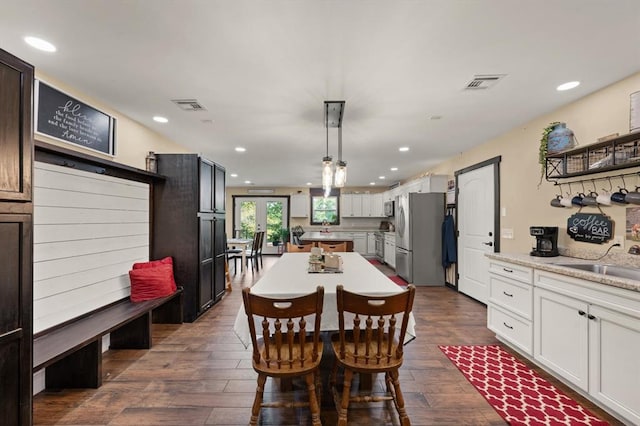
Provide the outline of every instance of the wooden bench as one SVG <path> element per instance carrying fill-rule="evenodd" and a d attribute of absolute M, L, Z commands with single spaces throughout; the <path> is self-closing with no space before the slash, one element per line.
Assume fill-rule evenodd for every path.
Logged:
<path fill-rule="evenodd" d="M 102 337 L 110 332 L 110 349 L 148 349 L 152 346 L 151 323 L 182 323 L 183 289 L 179 288 L 176 292 L 167 297 L 141 302 L 133 303 L 127 298 L 101 308 L 35 335 L 33 343 L 33 372 L 46 368 L 45 379 L 45 388 L 99 388 L 102 383 Z"/>

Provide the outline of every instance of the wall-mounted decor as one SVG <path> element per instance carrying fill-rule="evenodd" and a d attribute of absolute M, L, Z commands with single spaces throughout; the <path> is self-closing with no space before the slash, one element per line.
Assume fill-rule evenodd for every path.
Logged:
<path fill-rule="evenodd" d="M 64 142 L 74 144 L 91 150 L 110 155 L 115 155 L 115 131 L 116 119 L 109 115 L 68 95 L 61 91 L 37 79 L 35 86 L 35 128 L 36 132 Z"/>
<path fill-rule="evenodd" d="M 599 213 L 582 213 L 578 212 L 569 217 L 567 224 L 567 232 L 570 237 L 576 241 L 592 243 L 597 244 L 601 244 L 610 240 L 614 234 L 614 222 L 606 215 Z"/>
<path fill-rule="evenodd" d="M 627 207 L 626 210 L 626 217 L 625 236 L 627 240 L 636 241 L 640 241 L 640 207 Z"/>

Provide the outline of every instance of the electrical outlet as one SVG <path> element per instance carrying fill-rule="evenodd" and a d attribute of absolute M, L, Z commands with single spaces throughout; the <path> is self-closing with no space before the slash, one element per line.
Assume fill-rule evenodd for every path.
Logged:
<path fill-rule="evenodd" d="M 611 239 L 611 244 L 619 244 L 622 249 L 624 249 L 624 238 L 621 236 L 614 236 L 612 240 Z"/>

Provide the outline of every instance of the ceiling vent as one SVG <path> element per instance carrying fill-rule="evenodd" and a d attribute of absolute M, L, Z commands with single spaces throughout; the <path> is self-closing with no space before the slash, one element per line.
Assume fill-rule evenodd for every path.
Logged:
<path fill-rule="evenodd" d="M 197 112 L 198 111 L 206 111 L 208 110 L 195 99 L 175 99 L 171 101 L 176 104 L 179 108 L 185 111 Z"/>
<path fill-rule="evenodd" d="M 487 89 L 493 86 L 500 80 L 506 76 L 506 74 L 496 74 L 494 75 L 475 75 L 473 79 L 465 86 L 465 90 L 476 90 Z"/>

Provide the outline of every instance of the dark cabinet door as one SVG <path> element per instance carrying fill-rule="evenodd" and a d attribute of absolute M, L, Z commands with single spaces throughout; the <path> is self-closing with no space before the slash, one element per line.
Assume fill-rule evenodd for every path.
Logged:
<path fill-rule="evenodd" d="M 218 165 L 215 166 L 214 193 L 214 212 L 221 213 L 225 212 L 225 206 L 226 202 L 225 197 L 225 184 L 226 174 L 225 169 Z"/>
<path fill-rule="evenodd" d="M 204 159 L 200 159 L 200 173 L 199 177 L 200 181 L 200 211 L 205 212 L 212 212 L 214 207 L 213 204 L 213 191 L 214 169 L 214 165 Z"/>
<path fill-rule="evenodd" d="M 28 425 L 32 424 L 31 411 L 32 383 L 32 340 L 33 272 L 32 255 L 33 246 L 32 231 L 32 202 L 33 135 L 32 118 L 33 67 L 0 48 L 0 425 Z"/>
<path fill-rule="evenodd" d="M 201 215 L 200 219 L 199 234 L 199 280 L 198 291 L 199 311 L 201 312 L 209 307 L 213 301 L 214 297 L 214 291 L 213 287 L 214 277 L 214 272 L 213 245 L 214 219 L 212 215 Z"/>
<path fill-rule="evenodd" d="M 225 279 L 225 254 L 215 257 L 214 274 L 214 296 L 216 300 L 220 299 L 224 295 L 226 282 Z"/>
<path fill-rule="evenodd" d="M 32 162 L 32 102 L 33 68 L 29 65 L 12 56 L 0 49 L 0 200 L 19 201 L 30 201 L 32 188 L 31 184 Z"/>
<path fill-rule="evenodd" d="M 0 396 L 0 425 L 28 425 L 31 421 L 31 410 L 32 368 L 31 363 L 32 337 L 32 234 L 31 215 L 0 214 L 0 283 Z"/>

